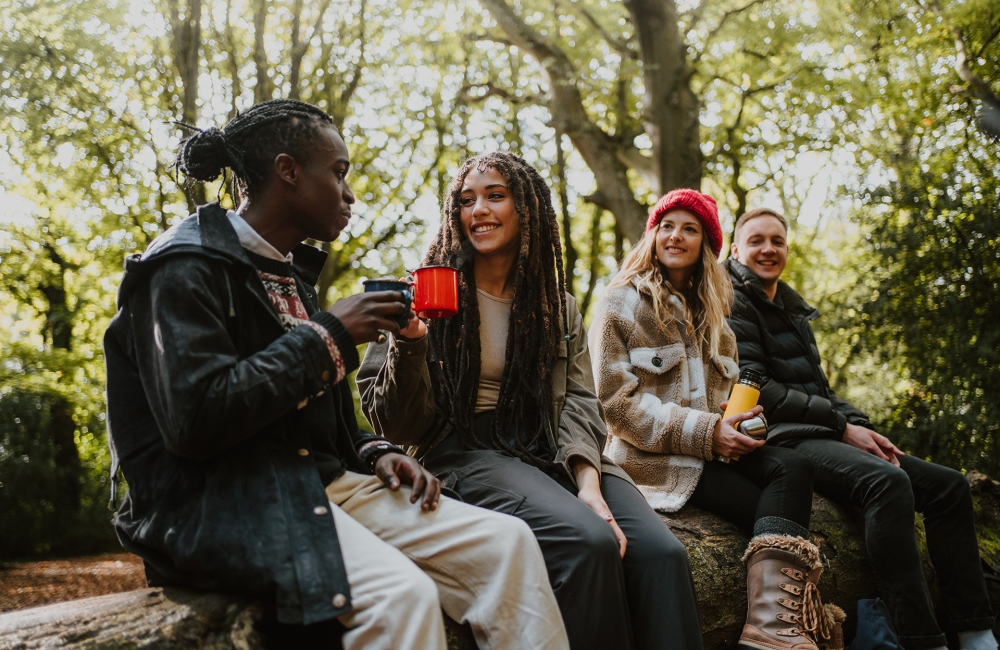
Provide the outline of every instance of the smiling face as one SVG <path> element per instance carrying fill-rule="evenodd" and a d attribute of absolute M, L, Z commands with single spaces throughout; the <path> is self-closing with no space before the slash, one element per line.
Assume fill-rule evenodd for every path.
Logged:
<path fill-rule="evenodd" d="M 513 198 L 507 186 L 507 182 L 499 172 L 491 168 L 487 168 L 483 171 L 473 168 L 465 178 L 459 200 L 461 209 L 460 218 L 463 234 L 472 244 L 477 254 L 484 256 L 517 256 L 520 246 L 520 235 L 519 218 L 516 211 Z"/>
<path fill-rule="evenodd" d="M 778 218 L 772 215 L 766 214 L 749 219 L 741 225 L 731 249 L 732 257 L 750 269 L 761 281 L 765 287 L 775 286 L 787 263 L 788 249 L 786 238 L 787 234 L 784 226 Z"/>
<path fill-rule="evenodd" d="M 676 209 L 664 214 L 657 227 L 655 243 L 655 252 L 657 260 L 664 266 L 670 276 L 672 272 L 693 272 L 701 257 L 704 233 L 701 222 L 687 211 Z"/>
<path fill-rule="evenodd" d="M 334 241 L 346 227 L 351 217 L 351 206 L 356 200 L 348 185 L 346 178 L 350 165 L 347 148 L 342 138 L 331 125 L 318 129 L 317 140 L 304 161 L 296 161 L 296 186 L 292 203 L 300 229 L 309 237 L 321 241 Z"/>

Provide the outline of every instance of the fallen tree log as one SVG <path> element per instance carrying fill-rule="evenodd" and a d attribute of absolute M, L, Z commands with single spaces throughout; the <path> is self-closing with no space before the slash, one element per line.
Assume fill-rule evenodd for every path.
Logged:
<path fill-rule="evenodd" d="M 170 588 L 139 590 L 0 614 L 0 650 L 40 648 L 107 648 L 140 647 L 155 650 L 198 648 L 249 650 L 283 647 L 268 630 L 263 607 L 245 598 Z M 706 650 L 719 650 L 734 646 L 746 614 L 745 575 L 740 559 L 749 539 L 744 531 L 703 511 L 691 507 L 664 519 L 688 550 L 697 591 Z M 853 615 L 857 599 L 879 596 L 878 585 L 864 549 L 863 532 L 860 512 L 814 497 L 811 536 L 820 549 L 825 566 L 821 587 L 824 600 L 841 605 L 850 614 L 845 631 L 849 641 L 853 636 Z M 969 476 L 974 496 L 981 553 L 989 564 L 1000 564 L 1000 483 L 972 471 Z M 449 649 L 468 650 L 476 648 L 469 628 L 448 620 Z M 924 568 L 936 598 L 936 581 L 924 551 Z M 918 535 L 923 547 L 923 525 L 918 520 Z"/>

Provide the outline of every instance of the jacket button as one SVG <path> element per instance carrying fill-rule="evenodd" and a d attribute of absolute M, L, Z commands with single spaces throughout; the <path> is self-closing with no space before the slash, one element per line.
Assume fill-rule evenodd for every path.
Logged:
<path fill-rule="evenodd" d="M 661 367 L 663 362 L 661 358 L 657 357 L 653 357 L 652 362 L 652 364 L 656 367 Z"/>
<path fill-rule="evenodd" d="M 323 372 L 321 376 L 321 377 L 324 382 L 329 383 L 329 382 L 331 378 L 331 374 L 328 370 Z"/>
<path fill-rule="evenodd" d="M 332 600 L 332 605 L 336 608 L 341 608 L 345 606 L 347 601 L 346 602 L 346 597 L 342 594 L 336 594 Z"/>
<path fill-rule="evenodd" d="M 302 448 L 298 450 L 298 454 L 303 457 L 305 457 L 309 456 L 309 450 L 304 448 Z"/>
<path fill-rule="evenodd" d="M 313 509 L 314 514 L 321 516 L 328 514 L 328 508 L 324 506 L 318 506 Z"/>

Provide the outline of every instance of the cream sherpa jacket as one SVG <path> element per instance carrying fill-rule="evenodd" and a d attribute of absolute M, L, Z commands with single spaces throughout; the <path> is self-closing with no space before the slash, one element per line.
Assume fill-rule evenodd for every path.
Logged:
<path fill-rule="evenodd" d="M 739 372 L 735 336 L 727 324 L 720 340 L 720 360 L 710 360 L 707 341 L 704 345 L 687 334 L 683 325 L 684 311 L 679 298 L 671 297 L 669 305 L 675 315 L 665 331 L 658 327 L 650 296 L 639 292 L 635 286 L 608 288 L 602 299 L 589 335 L 597 394 L 603 404 L 609 431 L 604 453 L 631 476 L 652 507 L 658 511 L 673 512 L 681 508 L 695 490 L 705 460 L 712 460 L 712 433 L 721 416 L 718 404 L 726 400 Z"/>

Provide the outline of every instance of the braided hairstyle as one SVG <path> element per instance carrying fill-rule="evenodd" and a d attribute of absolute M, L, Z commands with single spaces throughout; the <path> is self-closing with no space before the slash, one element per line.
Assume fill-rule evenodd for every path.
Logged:
<path fill-rule="evenodd" d="M 269 169 L 280 152 L 290 154 L 298 161 L 306 163 L 311 146 L 320 128 L 335 128 L 331 117 L 316 106 L 296 100 L 273 100 L 260 103 L 237 115 L 222 129 L 212 127 L 203 130 L 191 125 L 175 122 L 179 126 L 192 132 L 180 145 L 174 165 L 175 169 L 196 180 L 207 182 L 215 180 L 229 168 L 233 171 L 232 190 L 234 196 L 251 200 L 263 190 Z"/>
<path fill-rule="evenodd" d="M 560 339 L 568 332 L 564 270 L 557 216 L 551 202 L 551 191 L 541 175 L 521 157 L 507 152 L 496 152 L 467 159 L 450 186 L 439 231 L 424 260 L 425 265 L 449 265 L 459 269 L 460 312 L 452 318 L 430 322 L 428 362 L 438 413 L 447 413 L 465 448 L 483 447 L 484 442 L 473 439 L 472 430 L 481 363 L 480 320 L 474 270 L 474 250 L 462 231 L 460 197 L 466 176 L 474 169 L 482 172 L 492 168 L 505 179 L 518 216 L 520 245 L 514 280 L 514 296 L 505 353 L 505 367 L 490 436 L 490 447 L 542 468 L 550 464 L 555 425 L 552 421 L 552 369 L 558 356 Z"/>

